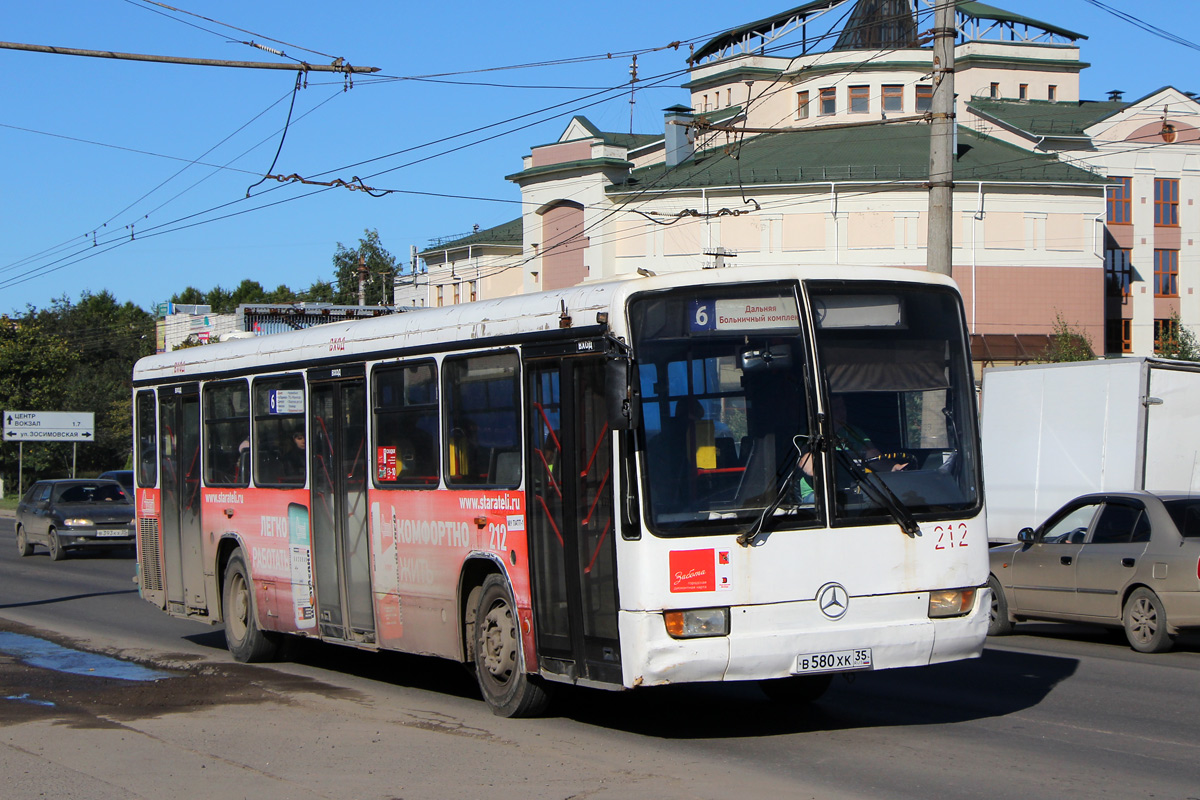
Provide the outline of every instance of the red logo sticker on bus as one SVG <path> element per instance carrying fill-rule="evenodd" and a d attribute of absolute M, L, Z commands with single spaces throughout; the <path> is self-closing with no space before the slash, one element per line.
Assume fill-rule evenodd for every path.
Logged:
<path fill-rule="evenodd" d="M 715 552 L 712 548 L 703 550 L 671 551 L 669 555 L 670 577 L 670 589 L 671 593 L 712 591 L 716 589 L 715 566 Z"/>
<path fill-rule="evenodd" d="M 377 480 L 382 481 L 395 481 L 397 478 L 397 447 L 382 447 L 377 447 Z"/>

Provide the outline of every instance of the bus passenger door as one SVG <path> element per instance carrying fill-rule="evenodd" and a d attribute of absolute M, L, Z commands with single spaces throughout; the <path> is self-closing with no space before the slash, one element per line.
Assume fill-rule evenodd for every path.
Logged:
<path fill-rule="evenodd" d="M 318 378 L 349 373 L 352 369 L 326 370 L 322 376 L 310 371 L 310 428 L 308 441 L 311 495 L 312 545 L 319 631 L 324 638 L 361 643 L 375 643 L 375 624 L 372 600 L 370 549 L 367 507 L 367 475 L 365 385 L 364 378 L 323 380 Z"/>
<path fill-rule="evenodd" d="M 186 613 L 191 609 L 207 611 L 201 544 L 200 414 L 199 387 L 194 385 L 167 388 L 159 390 L 159 462 L 161 491 L 162 551 L 167 597 L 167 610 L 172 613 Z"/>
<path fill-rule="evenodd" d="M 621 684 L 621 668 L 617 621 L 616 561 L 614 539 L 612 437 L 607 422 L 604 398 L 605 359 L 594 357 L 533 357 L 527 348 L 527 511 L 533 608 L 540 669 L 572 678 Z"/>

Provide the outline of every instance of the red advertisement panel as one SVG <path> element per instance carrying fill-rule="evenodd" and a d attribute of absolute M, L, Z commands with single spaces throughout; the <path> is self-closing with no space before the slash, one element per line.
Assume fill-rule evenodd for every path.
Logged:
<path fill-rule="evenodd" d="M 714 591 L 717 585 L 716 576 L 716 558 L 714 548 L 693 550 L 671 551 L 669 555 L 670 589 L 671 593 L 684 592 L 697 592 Z"/>

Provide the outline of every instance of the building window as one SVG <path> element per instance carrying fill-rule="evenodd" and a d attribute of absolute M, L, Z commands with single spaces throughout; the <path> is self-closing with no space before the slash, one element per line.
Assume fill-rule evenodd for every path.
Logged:
<path fill-rule="evenodd" d="M 926 113 L 930 111 L 932 106 L 933 90 L 932 85 L 917 85 L 915 88 L 915 111 L 918 113 Z"/>
<path fill-rule="evenodd" d="M 1167 179 L 1155 178 L 1155 226 L 1178 226 L 1179 179 Z"/>
<path fill-rule="evenodd" d="M 1019 84 L 1019 90 L 1018 95 L 1019 99 L 1023 101 L 1028 100 L 1028 84 Z"/>
<path fill-rule="evenodd" d="M 1132 353 L 1132 320 L 1126 319 L 1108 319 L 1106 323 L 1105 331 L 1106 335 L 1105 349 L 1106 353 Z"/>
<path fill-rule="evenodd" d="M 1129 297 L 1132 275 L 1130 249 L 1110 249 L 1105 252 L 1105 264 L 1106 292 L 1108 296 L 1117 297 Z"/>
<path fill-rule="evenodd" d="M 1179 332 L 1177 319 L 1154 319 L 1154 349 L 1156 353 L 1163 352 L 1172 352 L 1178 350 L 1178 344 Z"/>
<path fill-rule="evenodd" d="M 903 91 L 904 87 L 901 85 L 884 85 L 882 88 L 882 110 L 886 113 L 902 113 L 904 108 L 903 99 Z"/>
<path fill-rule="evenodd" d="M 820 115 L 834 115 L 836 112 L 836 88 L 830 87 L 820 89 Z"/>
<path fill-rule="evenodd" d="M 441 308 L 444 304 L 444 288 L 441 284 L 436 287 L 436 306 Z"/>
<path fill-rule="evenodd" d="M 471 302 L 475 302 L 477 299 L 477 281 L 469 281 L 469 298 Z"/>
<path fill-rule="evenodd" d="M 1112 224 L 1132 224 L 1131 214 L 1132 178 L 1128 177 L 1110 177 L 1113 185 L 1107 186 L 1107 223 Z"/>
<path fill-rule="evenodd" d="M 1047 99 L 1052 102 L 1057 100 L 1057 85 L 1049 85 L 1047 92 Z"/>
<path fill-rule="evenodd" d="M 1178 297 L 1178 250 L 1161 250 L 1155 249 L 1154 254 L 1154 288 L 1156 297 Z"/>
<path fill-rule="evenodd" d="M 849 87 L 849 112 L 856 114 L 864 114 L 869 113 L 869 86 L 860 85 Z"/>
<path fill-rule="evenodd" d="M 727 92 L 726 98 L 727 102 L 727 107 L 732 105 L 732 88 L 727 88 L 726 92 Z"/>
<path fill-rule="evenodd" d="M 989 88 L 989 97 L 993 99 L 998 99 L 1000 95 L 999 83 L 995 82 L 991 82 Z"/>
<path fill-rule="evenodd" d="M 797 92 L 796 119 L 807 119 L 810 113 L 809 108 L 809 92 L 807 90 Z"/>

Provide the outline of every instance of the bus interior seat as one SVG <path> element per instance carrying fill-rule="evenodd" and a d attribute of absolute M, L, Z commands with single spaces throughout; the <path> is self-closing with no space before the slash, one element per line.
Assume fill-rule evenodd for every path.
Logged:
<path fill-rule="evenodd" d="M 728 436 L 722 436 L 715 439 L 717 458 L 717 467 L 722 468 L 727 468 L 740 466 L 739 462 L 737 449 L 733 438 Z"/>
<path fill-rule="evenodd" d="M 517 485 L 521 477 L 521 463 L 519 450 L 493 450 L 490 461 L 489 483 L 500 485 Z"/>

